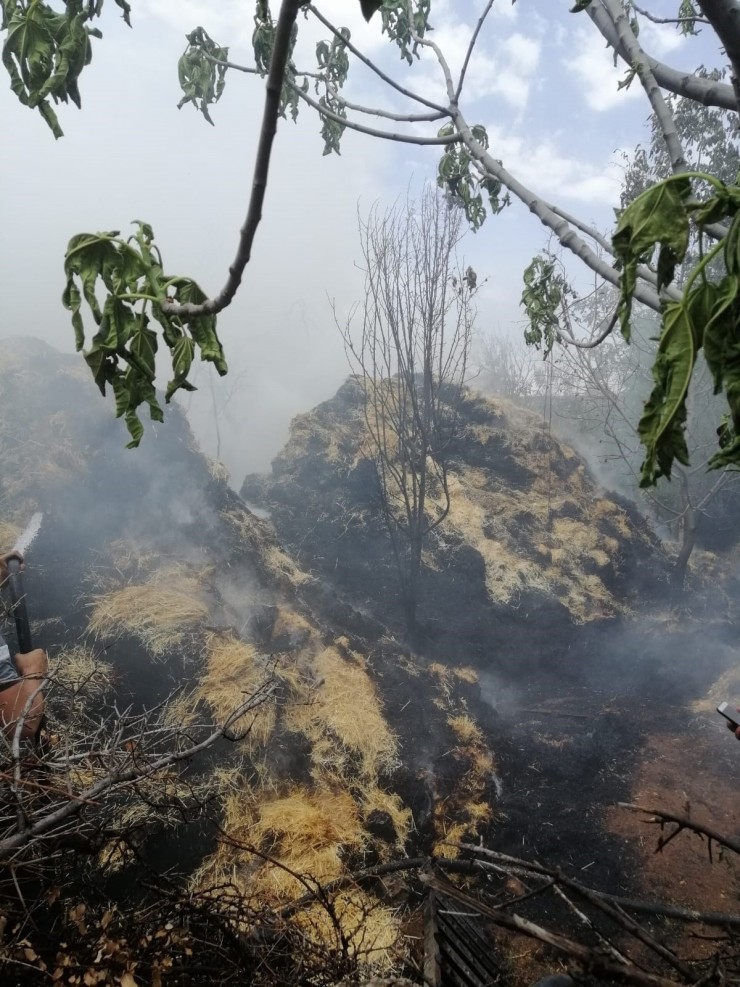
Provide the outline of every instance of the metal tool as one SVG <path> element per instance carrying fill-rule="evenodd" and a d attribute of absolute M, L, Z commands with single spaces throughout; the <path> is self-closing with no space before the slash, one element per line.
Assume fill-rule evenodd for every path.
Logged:
<path fill-rule="evenodd" d="M 25 654 L 33 650 L 33 647 L 20 563 L 14 559 L 8 561 L 9 578 L 8 584 L 18 644 L 18 649 L 21 654 Z M 13 549 L 23 556 L 39 531 L 44 516 L 40 513 L 35 513 L 31 519 L 30 523 L 18 539 Z"/>

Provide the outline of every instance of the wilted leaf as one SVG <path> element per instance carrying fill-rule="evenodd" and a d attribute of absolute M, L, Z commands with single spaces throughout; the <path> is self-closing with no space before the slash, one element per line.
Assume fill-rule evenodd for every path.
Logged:
<path fill-rule="evenodd" d="M 206 120 L 213 125 L 213 121 L 208 110 L 208 106 L 216 103 L 224 91 L 227 66 L 221 63 L 228 61 L 229 49 L 216 44 L 202 27 L 198 27 L 187 36 L 188 46 L 178 62 L 178 75 L 181 88 L 184 94 L 178 105 L 178 110 L 190 101 L 201 112 Z"/>
<path fill-rule="evenodd" d="M 225 357 L 216 330 L 216 315 L 203 315 L 192 319 L 189 323 L 165 313 L 163 307 L 169 301 L 198 304 L 206 300 L 206 295 L 192 279 L 166 276 L 149 224 L 138 222 L 135 235 L 124 241 L 117 232 L 77 235 L 70 240 L 65 260 L 66 285 L 62 303 L 71 311 L 77 349 L 84 349 L 86 341 L 82 312 L 83 298 L 87 303 L 97 328 L 84 355 L 95 382 L 104 395 L 109 384 L 114 392 L 116 416 L 124 418 L 131 436 L 129 447 L 136 447 L 144 431 L 136 409 L 147 403 L 152 420 L 163 421 L 163 413 L 155 391 L 156 360 L 160 337 L 152 326 L 156 321 L 161 329 L 161 338 L 171 352 L 174 375 L 167 388 L 164 400 L 169 401 L 177 389 L 194 390 L 188 379 L 197 346 L 201 359 L 214 363 L 220 375 L 227 373 Z M 101 308 L 98 296 L 103 288 L 106 294 Z"/>
<path fill-rule="evenodd" d="M 696 337 L 689 311 L 683 300 L 666 306 L 663 318 L 663 328 L 653 369 L 655 385 L 638 425 L 638 431 L 647 453 L 642 467 L 641 486 L 652 486 L 660 476 L 670 476 L 674 459 L 688 465 L 688 450 L 685 437 L 686 397 L 696 358 Z"/>

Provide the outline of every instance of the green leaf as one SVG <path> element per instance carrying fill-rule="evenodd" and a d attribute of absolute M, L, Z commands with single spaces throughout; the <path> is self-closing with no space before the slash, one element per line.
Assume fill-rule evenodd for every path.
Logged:
<path fill-rule="evenodd" d="M 156 367 L 156 354 L 158 346 L 156 333 L 143 326 L 133 335 L 130 353 L 136 358 L 138 367 L 147 379 L 154 379 Z"/>
<path fill-rule="evenodd" d="M 660 246 L 658 265 L 658 289 L 670 283 L 674 276 L 676 264 L 682 261 L 687 249 L 689 240 L 689 219 L 685 201 L 692 191 L 689 179 L 675 176 L 649 188 L 634 200 L 620 215 L 612 241 L 617 259 L 622 265 L 618 313 L 622 334 L 629 340 L 632 299 L 636 285 L 638 264 L 649 261 L 656 246 Z"/>
<path fill-rule="evenodd" d="M 124 417 L 131 436 L 131 446 L 137 446 L 144 432 L 136 410 L 147 403 L 152 420 L 163 421 L 163 414 L 155 389 L 156 359 L 160 336 L 151 323 L 150 315 L 160 327 L 162 339 L 171 352 L 174 377 L 168 385 L 165 397 L 167 402 L 178 389 L 194 390 L 188 378 L 197 346 L 201 359 L 214 363 L 220 375 L 227 373 L 225 357 L 216 330 L 216 315 L 202 315 L 190 319 L 186 327 L 181 318 L 164 313 L 163 306 L 166 300 L 197 304 L 206 300 L 206 295 L 193 279 L 166 276 L 151 226 L 138 221 L 134 235 L 125 240 L 116 232 L 78 234 L 70 240 L 65 258 L 66 283 L 63 296 L 63 304 L 71 312 L 77 349 L 84 349 L 86 340 L 82 312 L 83 299 L 92 314 L 97 329 L 84 356 L 99 389 L 105 395 L 107 384 L 113 389 L 117 417 Z"/>
<path fill-rule="evenodd" d="M 646 450 L 640 485 L 644 487 L 653 486 L 660 476 L 670 477 L 674 459 L 688 465 L 688 451 L 685 434 L 686 410 L 686 397 L 696 358 L 696 335 L 688 307 L 683 300 L 666 305 L 663 314 L 663 327 L 653 368 L 654 388 L 646 404 L 637 431 Z"/>
<path fill-rule="evenodd" d="M 708 284 L 704 286 L 704 294 L 707 298 L 709 313 L 704 316 L 704 329 L 703 338 L 704 352 L 708 368 L 713 375 L 715 393 L 721 393 L 732 347 L 732 342 L 737 335 L 737 324 L 734 310 L 737 305 L 740 292 L 740 278 L 734 273 L 724 278 L 719 285 Z"/>
<path fill-rule="evenodd" d="M 524 334 L 526 344 L 542 348 L 545 359 L 549 354 L 555 343 L 560 341 L 560 310 L 565 296 L 573 294 L 573 290 L 562 273 L 556 272 L 554 259 L 550 255 L 546 254 L 534 258 L 524 273 L 524 289 L 520 302 L 528 317 L 529 325 Z"/>

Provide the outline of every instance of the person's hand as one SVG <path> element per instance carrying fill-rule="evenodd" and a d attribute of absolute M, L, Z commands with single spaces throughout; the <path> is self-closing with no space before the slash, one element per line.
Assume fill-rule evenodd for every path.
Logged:
<path fill-rule="evenodd" d="M 40 727 L 45 705 L 44 696 L 40 688 L 48 670 L 48 661 L 46 653 L 41 649 L 35 649 L 27 653 L 15 654 L 15 664 L 20 678 L 12 684 L 0 691 L 0 729 L 10 740 L 14 736 L 17 722 L 24 712 L 29 701 L 30 705 L 23 720 L 20 737 L 25 740 L 34 738 Z"/>
<path fill-rule="evenodd" d="M 24 562 L 22 554 L 15 550 L 10 550 L 12 551 L 0 555 L 0 585 L 4 584 L 9 577 L 8 563 L 14 560 L 19 562 L 21 568 L 23 568 Z"/>

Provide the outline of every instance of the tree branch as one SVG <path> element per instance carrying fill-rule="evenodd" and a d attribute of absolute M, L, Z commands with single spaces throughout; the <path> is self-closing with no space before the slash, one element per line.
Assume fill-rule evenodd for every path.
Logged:
<path fill-rule="evenodd" d="M 486 5 L 479 18 L 469 43 L 454 96 L 454 103 L 458 103 L 463 87 L 469 63 L 479 35 L 485 21 L 493 5 L 494 0 L 488 0 Z"/>
<path fill-rule="evenodd" d="M 293 82 L 288 82 L 289 87 L 305 102 L 321 115 L 338 123 L 344 127 L 369 136 L 397 142 L 419 145 L 444 146 L 458 142 L 462 139 L 458 133 L 448 135 L 429 137 L 386 131 L 370 127 L 337 114 L 311 97 Z"/>
<path fill-rule="evenodd" d="M 701 78 L 691 73 L 684 73 L 671 67 L 644 53 L 649 67 L 659 85 L 664 89 L 702 104 L 735 111 L 737 107 L 733 86 Z M 621 45 L 611 20 L 599 0 L 594 0 L 586 10 L 588 15 L 612 49 L 629 65 L 629 56 Z"/>
<path fill-rule="evenodd" d="M 266 91 L 260 135 L 254 167 L 252 189 L 246 217 L 240 233 L 238 248 L 225 285 L 215 298 L 210 298 L 200 304 L 165 303 L 162 308 L 167 315 L 190 319 L 199 315 L 218 313 L 230 304 L 241 283 L 243 273 L 250 259 L 252 246 L 257 229 L 262 217 L 262 209 L 268 180 L 271 152 L 279 117 L 281 91 L 290 48 L 292 30 L 299 10 L 302 5 L 301 0 L 282 0 L 276 27 L 274 43 L 266 85 Z"/>
<path fill-rule="evenodd" d="M 558 206 L 550 204 L 550 208 L 555 214 L 563 219 L 570 225 L 578 229 L 594 241 L 611 256 L 614 256 L 614 249 L 610 240 L 598 231 L 577 217 Z M 656 287 L 657 287 L 657 273 L 645 264 L 637 266 L 637 273 L 640 278 Z M 680 300 L 683 294 L 672 284 L 663 288 L 663 295 L 672 300 Z"/>
<path fill-rule="evenodd" d="M 493 176 L 530 209 L 548 229 L 553 232 L 561 244 L 581 260 L 593 271 L 609 283 L 618 286 L 620 279 L 620 273 L 595 253 L 577 234 L 570 225 L 548 204 L 520 182 L 474 138 L 471 129 L 458 109 L 454 109 L 451 114 L 454 123 L 481 174 Z M 635 298 L 658 313 L 662 310 L 661 300 L 656 291 L 644 284 L 637 284 L 634 294 Z"/>
<path fill-rule="evenodd" d="M 640 7 L 634 3 L 634 9 L 640 14 L 650 21 L 657 24 L 679 24 L 690 23 L 688 24 L 699 23 L 708 25 L 709 21 L 705 19 L 697 17 L 687 17 L 665 18 L 658 17 L 647 10 Z"/>
<path fill-rule="evenodd" d="M 337 38 L 345 45 L 347 49 L 383 81 L 402 95 L 443 114 L 448 112 L 447 108 L 433 101 L 427 99 L 402 86 L 385 73 L 368 58 L 328 20 L 324 16 L 313 4 L 309 4 L 306 9 L 311 13 Z"/>
<path fill-rule="evenodd" d="M 411 0 L 406 0 L 406 6 L 409 29 L 411 37 L 416 44 L 422 47 L 430 48 L 434 53 L 436 57 L 444 76 L 447 94 L 450 105 L 454 105 L 456 98 L 456 92 L 453 83 L 451 71 L 442 51 L 436 43 L 430 39 L 419 35 L 413 28 L 414 20 L 413 10 L 411 4 Z"/>
<path fill-rule="evenodd" d="M 736 0 L 699 0 L 699 5 L 724 47 L 732 69 L 732 77 L 735 100 L 735 109 L 740 111 L 740 3 Z"/>
<path fill-rule="evenodd" d="M 674 119 L 667 105 L 648 60 L 636 38 L 627 19 L 624 8 L 620 0 L 602 0 L 604 8 L 611 19 L 619 42 L 619 49 L 625 52 L 630 65 L 638 76 L 650 103 L 664 141 L 673 173 L 676 174 L 688 170 L 687 162 L 676 128 Z"/>
<path fill-rule="evenodd" d="M 332 89 L 332 97 L 345 108 L 356 112 L 392 120 L 398 122 L 416 123 L 421 122 L 432 122 L 449 117 L 449 113 L 445 111 L 431 111 L 427 113 L 411 114 L 398 113 L 378 108 L 367 107 L 362 105 L 353 103 L 345 99 L 336 89 Z"/>

